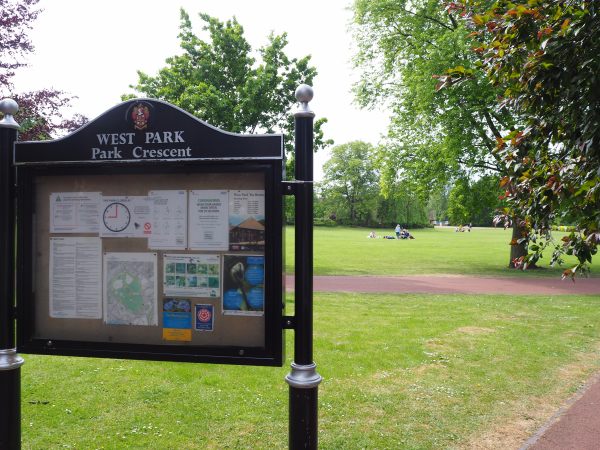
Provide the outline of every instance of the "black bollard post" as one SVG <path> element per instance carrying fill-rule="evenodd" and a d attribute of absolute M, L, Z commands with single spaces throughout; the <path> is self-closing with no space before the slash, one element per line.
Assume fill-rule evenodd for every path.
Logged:
<path fill-rule="evenodd" d="M 285 377 L 289 387 L 289 449 L 316 449 L 318 445 L 318 386 L 323 378 L 316 372 L 316 366 L 313 361 L 313 123 L 314 113 L 309 109 L 308 102 L 312 101 L 313 91 L 310 86 L 302 85 L 296 89 L 296 97 L 300 103 L 300 108 L 295 113 L 295 175 L 297 186 L 295 205 L 295 312 L 294 361 L 291 365 L 291 372 Z"/>
<path fill-rule="evenodd" d="M 0 122 L 0 449 L 21 449 L 21 414 L 20 367 L 23 363 L 23 359 L 17 355 L 15 347 L 15 214 L 15 177 L 13 161 L 13 151 L 19 126 L 12 117 L 18 110 L 18 105 L 13 99 L 0 100 L 0 111 L 5 115 Z"/>

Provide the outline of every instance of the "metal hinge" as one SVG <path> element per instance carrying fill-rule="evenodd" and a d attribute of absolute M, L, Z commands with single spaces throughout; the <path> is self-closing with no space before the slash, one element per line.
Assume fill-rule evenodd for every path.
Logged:
<path fill-rule="evenodd" d="M 297 195 L 300 186 L 306 185 L 309 184 L 313 184 L 313 181 L 296 180 L 293 180 L 289 181 L 283 181 L 282 184 L 283 191 L 283 195 Z"/>
<path fill-rule="evenodd" d="M 283 195 L 296 195 L 297 188 L 298 184 L 296 181 L 283 181 L 282 184 Z"/>
<path fill-rule="evenodd" d="M 282 319 L 282 325 L 283 329 L 295 329 L 296 323 L 296 318 L 293 316 L 284 316 Z"/>

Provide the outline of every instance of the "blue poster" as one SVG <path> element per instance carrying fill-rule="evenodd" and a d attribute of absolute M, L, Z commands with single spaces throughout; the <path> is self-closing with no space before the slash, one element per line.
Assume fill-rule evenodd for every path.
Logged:
<path fill-rule="evenodd" d="M 192 318 L 191 303 L 189 299 L 165 298 L 163 301 L 163 339 L 171 341 L 191 341 L 192 325 Z"/>
<path fill-rule="evenodd" d="M 264 290 L 265 278 L 265 257 L 262 255 L 224 255 L 223 270 L 223 287 L 222 302 L 224 314 L 249 315 L 257 316 L 264 314 L 264 308 L 265 294 Z"/>
<path fill-rule="evenodd" d="M 185 299 L 165 298 L 163 302 L 163 328 L 191 329 L 192 325 L 191 314 L 191 304 L 189 300 Z"/>

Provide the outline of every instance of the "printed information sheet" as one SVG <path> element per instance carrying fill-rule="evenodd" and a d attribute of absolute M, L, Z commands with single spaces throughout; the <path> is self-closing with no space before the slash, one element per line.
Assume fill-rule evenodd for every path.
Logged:
<path fill-rule="evenodd" d="M 93 237 L 52 237 L 50 241 L 49 284 L 49 292 L 50 318 L 98 319 L 102 318 L 101 275 L 102 264 L 101 239 Z"/>
<path fill-rule="evenodd" d="M 154 249 L 179 249 L 184 250 L 187 246 L 187 191 L 183 190 L 162 190 L 158 191 L 150 191 L 149 195 L 152 200 L 153 206 L 151 234 L 148 241 L 149 248 Z"/>
<path fill-rule="evenodd" d="M 125 325 L 144 325 L 148 326 L 157 325 L 158 320 L 157 305 L 157 253 L 105 253 L 104 258 L 104 320 L 106 324 Z"/>
<path fill-rule="evenodd" d="M 100 225 L 100 237 L 149 237 L 152 233 L 152 220 L 153 200 L 147 196 L 124 196 L 120 197 L 102 197 L 102 203 Z"/>
<path fill-rule="evenodd" d="M 195 190 L 190 192 L 189 199 L 189 248 L 193 250 L 228 250 L 228 191 L 212 190 Z"/>
<path fill-rule="evenodd" d="M 239 191 L 229 191 L 229 250 L 236 251 L 263 251 L 265 242 L 265 195 L 263 190 L 239 190 Z"/>
<path fill-rule="evenodd" d="M 220 297 L 220 255 L 165 254 L 163 259 L 164 265 L 163 291 L 165 296 Z"/>
<path fill-rule="evenodd" d="M 50 193 L 50 233 L 99 233 L 99 211 L 101 200 L 101 194 L 98 192 L 60 192 L 60 193 Z"/>

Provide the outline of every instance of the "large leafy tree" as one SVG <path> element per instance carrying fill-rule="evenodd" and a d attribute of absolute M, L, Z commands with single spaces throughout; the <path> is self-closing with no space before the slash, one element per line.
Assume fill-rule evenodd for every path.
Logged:
<path fill-rule="evenodd" d="M 529 254 L 520 261 L 524 266 L 536 260 L 549 245 L 553 250 L 552 261 L 560 261 L 564 253 L 576 255 L 579 263 L 565 271 L 565 276 L 573 276 L 591 261 L 600 241 L 600 75 L 600 4 L 590 0 L 530 0 L 521 4 L 507 1 L 496 1 L 490 9 L 486 2 L 464 1 L 451 4 L 475 30 L 481 42 L 476 49 L 481 58 L 482 67 L 492 82 L 503 94 L 503 103 L 518 111 L 524 119 L 524 125 L 498 140 L 496 153 L 507 167 L 507 174 L 502 180 L 510 206 L 523 218 L 524 235 L 520 238 L 529 243 Z M 551 225 L 557 220 L 568 220 L 576 225 L 576 230 L 556 245 L 550 233 Z"/>
<path fill-rule="evenodd" d="M 0 0 L 0 98 L 10 97 L 16 100 L 19 105 L 20 109 L 15 118 L 21 125 L 19 136 L 19 140 L 32 140 L 47 139 L 57 135 L 77 128 L 88 120 L 84 117 L 78 114 L 70 118 L 63 118 L 63 109 L 69 106 L 72 98 L 67 96 L 62 92 L 52 89 L 46 89 L 30 92 L 18 92 L 12 81 L 16 71 L 26 66 L 23 60 L 26 55 L 35 49 L 28 37 L 28 32 L 31 28 L 40 11 L 36 6 L 39 0 Z"/>
<path fill-rule="evenodd" d="M 478 226 L 491 226 L 497 211 L 502 205 L 499 197 L 501 193 L 501 189 L 499 185 L 499 180 L 498 176 L 488 175 L 475 180 L 470 180 L 466 178 L 461 178 L 456 181 L 449 193 L 447 214 L 449 219 L 452 224 L 457 225 L 471 223 Z"/>
<path fill-rule="evenodd" d="M 358 48 L 356 63 L 363 75 L 356 87 L 357 100 L 366 107 L 387 103 L 393 112 L 387 141 L 380 156 L 383 188 L 385 192 L 400 179 L 417 180 L 420 197 L 426 199 L 433 192 L 440 191 L 460 178 L 475 178 L 491 173 L 506 175 L 507 169 L 500 155 L 494 152 L 496 142 L 520 122 L 520 118 L 504 104 L 497 102 L 501 89 L 491 84 L 479 67 L 479 59 L 472 49 L 476 44 L 469 28 L 452 8 L 446 8 L 440 0 L 354 0 L 354 25 Z M 509 267 L 527 252 L 522 237 L 521 221 L 515 219 L 509 261 Z"/>
<path fill-rule="evenodd" d="M 375 214 L 377 206 L 378 176 L 374 169 L 373 160 L 373 148 L 370 144 L 359 141 L 355 141 L 333 147 L 331 151 L 331 157 L 323 166 L 324 176 L 321 186 L 321 193 L 329 207 L 335 214 L 337 220 L 343 223 L 355 225 L 360 224 L 368 224 Z"/>
<path fill-rule="evenodd" d="M 407 228 L 422 227 L 429 224 L 429 219 L 427 211 L 421 198 L 416 192 L 415 185 L 408 180 L 397 181 L 390 189 L 389 193 L 385 196 L 379 193 L 377 213 L 377 224 L 383 226 L 394 227 L 397 223 Z"/>
<path fill-rule="evenodd" d="M 269 35 L 267 44 L 258 50 L 259 62 L 253 55 L 252 48 L 244 36 L 244 30 L 235 18 L 224 22 L 205 14 L 199 14 L 204 23 L 203 30 L 208 33 L 209 40 L 203 40 L 194 33 L 189 15 L 182 8 L 179 38 L 182 53 L 168 58 L 165 66 L 154 77 L 139 71 L 137 84 L 131 87 L 143 95 L 167 101 L 178 106 L 210 124 L 231 132 L 242 133 L 271 132 L 283 132 L 287 135 L 286 148 L 290 154 L 293 149 L 293 122 L 289 111 L 296 100 L 294 94 L 296 87 L 302 83 L 311 84 L 317 73 L 315 68 L 310 65 L 310 55 L 299 59 L 288 57 L 284 51 L 287 44 L 287 34 Z M 324 141 L 321 128 L 326 119 L 315 120 L 315 150 L 332 142 Z M 124 99 L 134 97 L 127 94 Z"/>
<path fill-rule="evenodd" d="M 356 88 L 357 100 L 364 107 L 387 104 L 393 112 L 388 141 L 381 158 L 384 180 L 391 184 L 399 177 L 410 177 L 418 180 L 426 194 L 432 187 L 444 187 L 454 177 L 502 170 L 499 159 L 492 152 L 500 132 L 513 126 L 511 115 L 496 102 L 497 90 L 491 86 L 484 76 L 475 72 L 476 57 L 470 52 L 471 40 L 463 24 L 444 8 L 438 0 L 355 0 L 354 5 L 354 27 L 359 50 L 356 56 L 356 64 L 363 74 Z M 452 89 L 438 89 L 443 85 L 452 83 L 452 76 L 441 80 L 437 77 L 449 68 L 457 74 L 476 74 Z"/>

